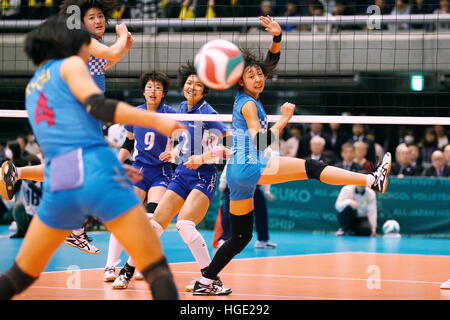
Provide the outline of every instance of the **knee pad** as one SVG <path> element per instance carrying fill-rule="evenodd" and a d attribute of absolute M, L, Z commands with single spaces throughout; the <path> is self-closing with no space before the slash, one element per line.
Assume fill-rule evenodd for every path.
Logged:
<path fill-rule="evenodd" d="M 235 254 L 240 253 L 247 245 L 251 241 L 253 232 L 253 220 L 254 212 L 252 211 L 247 214 L 240 216 L 230 214 L 231 230 L 232 235 L 229 241 L 229 245 L 232 249 Z"/>
<path fill-rule="evenodd" d="M 189 245 L 192 242 L 197 239 L 200 235 L 197 229 L 196 230 L 196 225 L 193 221 L 187 220 L 178 220 L 176 224 L 176 227 L 181 237 L 185 243 Z"/>
<path fill-rule="evenodd" d="M 151 202 L 149 204 L 148 202 L 145 206 L 147 213 L 153 214 L 155 211 L 158 204 L 159 203 Z"/>
<path fill-rule="evenodd" d="M 0 286 L 1 291 L 6 291 L 0 295 L 2 299 L 10 299 L 15 295 L 20 293 L 29 287 L 34 282 L 38 279 L 27 274 L 14 262 L 14 265 L 0 277 Z M 5 294 L 5 297 L 2 295 Z"/>
<path fill-rule="evenodd" d="M 321 173 L 327 165 L 320 161 L 310 159 L 312 160 L 305 160 L 305 167 L 306 173 L 309 179 L 315 179 L 320 181 L 320 175 Z"/>
<path fill-rule="evenodd" d="M 152 295 L 155 300 L 178 300 L 178 296 L 177 289 L 174 282 L 173 277 L 166 260 L 164 256 L 162 259 L 144 269 L 142 273 L 145 279 L 149 284 L 151 289 Z"/>

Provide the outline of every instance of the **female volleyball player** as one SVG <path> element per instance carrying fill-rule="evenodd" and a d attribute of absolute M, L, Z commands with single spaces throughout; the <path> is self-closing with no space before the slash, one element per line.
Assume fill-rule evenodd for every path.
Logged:
<path fill-rule="evenodd" d="M 263 156 L 264 149 L 270 145 L 290 120 L 294 112 L 295 106 L 290 103 L 286 103 L 281 106 L 281 118 L 269 130 L 265 110 L 259 98 L 264 89 L 266 79 L 271 75 L 280 52 L 281 40 L 281 28 L 271 17 L 263 17 L 262 24 L 274 37 L 269 53 L 273 58 L 260 61 L 248 51 L 244 51 L 244 57 L 245 65 L 243 75 L 239 82 L 240 89 L 235 99 L 233 111 L 233 148 L 235 153 L 229 161 L 227 172 L 227 180 L 230 190 L 230 218 L 232 237 L 218 249 L 211 263 L 203 273 L 202 277 L 194 284 L 193 295 L 218 295 L 218 289 L 214 284 L 214 280 L 222 269 L 230 262 L 233 257 L 244 249 L 252 238 L 253 225 L 254 193 L 257 185 L 274 184 L 295 180 L 310 179 L 316 179 L 325 183 L 335 185 L 355 185 L 370 186 L 377 191 L 385 193 L 391 164 L 391 157 L 389 152 L 373 174 L 366 175 L 352 172 L 326 165 L 318 161 L 284 157 L 277 157 L 268 159 Z"/>
<path fill-rule="evenodd" d="M 172 164 L 160 160 L 160 155 L 167 150 L 167 146 L 171 150 L 170 139 L 155 130 L 146 127 L 132 126 L 127 125 L 125 128 L 128 132 L 127 137 L 118 155 L 120 161 L 123 162 L 133 153 L 133 167 L 142 172 L 143 176 L 143 180 L 134 184 L 134 189 L 141 201 L 147 200 L 146 210 L 148 214 L 153 214 L 165 191 L 169 183 L 172 176 Z M 146 103 L 135 108 L 144 110 L 148 110 L 160 113 L 175 113 L 176 111 L 171 107 L 162 102 L 169 89 L 170 81 L 166 75 L 160 72 L 153 71 L 142 74 L 140 78 L 141 86 Z M 104 273 L 103 281 L 114 281 L 111 288 L 118 289 L 126 289 L 135 271 L 135 266 L 134 261 L 130 258 L 120 272 L 116 279 L 115 268 L 123 248 L 115 236 L 111 234 L 109 245 L 108 258 Z M 142 274 L 138 274 L 137 277 L 141 278 Z"/>
<path fill-rule="evenodd" d="M 188 246 L 202 271 L 208 266 L 211 260 L 205 240 L 197 230 L 196 225 L 201 222 L 207 211 L 215 192 L 217 177 L 217 170 L 213 164 L 199 164 L 199 162 L 188 161 L 192 155 L 201 156 L 203 152 L 202 145 L 202 140 L 205 130 L 219 139 L 226 133 L 227 128 L 222 122 L 182 121 L 188 129 L 180 134 L 178 139 L 179 143 L 173 151 L 163 153 L 161 159 L 168 162 L 175 156 L 179 156 L 181 160 L 161 200 L 156 209 L 151 223 L 159 236 L 163 233 L 175 215 L 179 213 L 176 226 L 181 237 Z M 199 79 L 192 63 L 187 63 L 180 66 L 179 73 L 180 85 L 186 100 L 179 105 L 178 113 L 187 114 L 218 114 L 205 99 L 208 89 Z M 215 278 L 215 284 L 220 294 L 228 294 L 231 290 L 223 287 L 219 278 Z"/>
<path fill-rule="evenodd" d="M 178 299 L 177 291 L 167 263 L 162 253 L 161 246 L 129 181 L 121 164 L 102 136 L 100 121 L 122 123 L 139 126 L 151 126 L 167 136 L 184 127 L 172 120 L 162 118 L 156 113 L 137 109 L 119 101 L 105 98 L 86 68 L 89 57 L 89 46 L 91 39 L 86 29 L 68 29 L 66 19 L 62 17 L 51 17 L 28 35 L 25 42 L 25 51 L 38 68 L 26 88 L 26 105 L 30 123 L 45 156 L 45 178 L 42 202 L 30 226 L 13 266 L 0 277 L 0 299 L 9 299 L 29 287 L 38 277 L 55 251 L 71 230 L 82 224 L 88 215 L 99 218 L 119 240 L 134 259 L 150 286 L 154 299 Z"/>
<path fill-rule="evenodd" d="M 103 44 L 103 37 L 105 33 L 107 24 L 111 18 L 115 5 L 115 0 L 65 0 L 60 7 L 60 14 L 64 16 L 73 14 L 72 6 L 79 8 L 81 16 L 81 21 L 86 27 L 92 38 L 88 50 L 90 55 L 88 64 L 90 73 L 98 87 L 105 92 L 105 71 L 123 58 L 132 47 L 133 39 L 124 23 L 116 26 L 116 31 L 118 38 L 116 42 L 109 47 Z M 92 239 L 87 236 L 84 228 L 80 228 L 72 231 L 65 241 L 66 244 L 91 254 L 98 254 L 99 250 L 91 243 Z M 23 168 L 18 168 L 17 173 L 18 178 L 23 179 L 42 181 L 44 174 L 44 165 L 40 166 Z M 14 168 L 10 162 L 7 166 L 11 173 Z"/>

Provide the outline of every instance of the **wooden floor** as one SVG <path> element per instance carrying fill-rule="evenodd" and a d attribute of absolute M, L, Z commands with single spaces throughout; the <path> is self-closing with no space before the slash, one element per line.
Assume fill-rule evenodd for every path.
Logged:
<path fill-rule="evenodd" d="M 234 289 L 230 296 L 214 297 L 195 297 L 184 291 L 184 286 L 199 275 L 196 263 L 185 263 L 171 264 L 181 299 L 203 300 L 207 299 L 272 300 L 276 299 L 289 300 L 311 299 L 318 300 L 340 299 L 403 300 L 430 299 L 434 300 L 445 299 L 450 300 L 450 290 L 439 290 L 440 283 L 450 278 L 450 257 L 443 256 L 365 253 L 333 253 L 280 257 L 241 259 L 232 261 L 222 272 L 221 277 L 225 285 Z M 93 269 L 89 270 L 52 272 L 46 273 L 30 288 L 15 299 L 60 300 L 105 300 L 128 300 L 151 299 L 146 282 L 133 280 L 127 290 L 111 290 L 110 284 L 102 282 L 103 269 Z"/>

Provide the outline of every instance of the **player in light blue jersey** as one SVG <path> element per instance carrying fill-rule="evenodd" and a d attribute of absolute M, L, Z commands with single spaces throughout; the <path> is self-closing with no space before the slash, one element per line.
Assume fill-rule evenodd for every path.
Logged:
<path fill-rule="evenodd" d="M 325 183 L 335 185 L 367 185 L 380 192 L 386 191 L 391 162 L 391 158 L 389 152 L 373 174 L 365 175 L 326 165 L 319 161 L 285 157 L 266 158 L 262 152 L 277 139 L 279 134 L 287 124 L 293 115 L 296 106 L 287 102 L 280 107 L 281 118 L 269 129 L 265 110 L 259 98 L 264 89 L 266 80 L 273 72 L 279 59 L 281 48 L 281 26 L 270 17 L 260 17 L 260 23 L 267 31 L 273 35 L 273 39 L 266 61 L 261 61 L 247 50 L 243 50 L 245 64 L 243 74 L 239 82 L 240 89 L 236 96 L 233 109 L 233 148 L 235 152 L 228 164 L 227 173 L 227 180 L 230 190 L 230 210 L 231 238 L 224 243 L 217 251 L 211 263 L 206 269 L 203 276 L 194 284 L 193 295 L 218 295 L 214 282 L 219 273 L 233 258 L 245 248 L 252 238 L 253 227 L 254 193 L 257 185 L 273 184 L 296 180 L 309 179 L 316 179 Z"/>
<path fill-rule="evenodd" d="M 195 227 L 201 222 L 205 215 L 215 192 L 217 177 L 217 170 L 213 164 L 200 164 L 191 160 L 193 156 L 201 157 L 205 151 L 202 145 L 203 137 L 206 129 L 210 135 L 220 139 L 228 130 L 222 122 L 206 121 L 187 121 L 183 122 L 187 129 L 178 135 L 179 144 L 170 152 L 163 153 L 162 160 L 170 161 L 177 156 L 182 160 L 176 169 L 164 195 L 155 211 L 154 216 L 151 222 L 158 235 L 162 234 L 176 214 L 179 213 L 176 225 L 178 232 L 191 251 L 201 270 L 209 264 L 211 260 L 205 240 Z M 179 104 L 178 113 L 187 114 L 217 114 L 213 107 L 205 100 L 208 89 L 199 79 L 192 63 L 187 63 L 180 66 L 179 73 L 179 81 L 186 101 Z M 215 285 L 222 294 L 228 294 L 231 290 L 223 287 L 220 278 L 215 278 Z M 192 286 L 188 286 L 186 290 L 192 290 Z"/>
<path fill-rule="evenodd" d="M 166 136 L 153 129 L 143 127 L 126 125 L 125 128 L 128 132 L 127 137 L 119 152 L 118 158 L 122 163 L 132 155 L 132 165 L 143 174 L 143 180 L 134 184 L 134 189 L 141 201 L 146 200 L 146 207 L 148 215 L 151 217 L 166 190 L 172 176 L 172 164 L 165 162 L 160 159 L 160 155 L 164 152 L 172 149 L 172 141 Z M 170 85 L 170 80 L 166 75 L 160 72 L 153 71 L 144 73 L 140 77 L 141 87 L 146 103 L 135 108 L 144 110 L 148 110 L 160 113 L 175 113 L 176 111 L 171 107 L 162 102 L 166 95 Z M 105 282 L 114 281 L 112 285 L 112 289 L 126 289 L 133 276 L 135 269 L 134 261 L 130 257 L 116 278 L 115 267 L 120 260 L 119 259 L 123 247 L 112 233 L 110 238 L 107 262 L 105 268 L 103 279 Z M 136 279 L 142 279 L 142 275 L 137 271 Z"/>
<path fill-rule="evenodd" d="M 123 102 L 106 98 L 90 76 L 87 66 L 89 55 L 90 36 L 85 28 L 69 29 L 65 17 L 52 17 L 30 33 L 25 39 L 25 51 L 38 68 L 26 88 L 26 105 L 30 123 L 44 156 L 45 168 L 44 191 L 37 214 L 31 223 L 13 266 L 0 276 L 0 299 L 8 299 L 28 288 L 39 276 L 56 250 L 71 230 L 82 224 L 89 217 L 95 217 L 102 221 L 119 240 L 134 259 L 149 285 L 154 299 L 178 299 L 178 294 L 169 267 L 163 255 L 159 240 L 149 222 L 144 209 L 134 191 L 129 177 L 113 151 L 106 143 L 98 125 L 100 121 L 152 127 L 167 136 L 184 127 L 173 120 L 165 119 L 154 112 L 139 110 Z M 129 167 L 128 173 L 135 181 L 137 170 Z"/>

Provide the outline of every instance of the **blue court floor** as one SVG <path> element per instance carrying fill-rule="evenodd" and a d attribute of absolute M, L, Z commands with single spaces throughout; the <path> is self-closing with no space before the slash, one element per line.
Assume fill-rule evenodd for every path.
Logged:
<path fill-rule="evenodd" d="M 388 239 L 380 237 L 373 238 L 367 237 L 337 237 L 332 235 L 297 233 L 272 232 L 269 240 L 278 244 L 277 249 L 258 249 L 252 248 L 256 239 L 256 233 L 250 245 L 235 259 L 244 258 L 300 255 L 309 254 L 343 252 L 361 252 L 436 255 L 445 255 L 450 256 L 450 239 L 412 238 L 405 237 L 398 239 Z M 70 266 L 77 266 L 82 269 L 103 268 L 106 262 L 109 238 L 109 232 L 90 232 L 94 245 L 101 250 L 98 255 L 92 255 L 62 244 L 47 266 L 46 271 L 60 271 L 65 270 Z M 192 255 L 175 230 L 166 230 L 161 239 L 165 255 L 170 263 L 195 261 Z M 10 233 L 7 226 L 0 226 L 0 272 L 4 271 L 10 267 L 20 247 L 22 239 L 9 239 Z M 200 230 L 208 245 L 212 248 L 213 231 L 205 230 Z M 124 252 L 121 257 L 122 265 L 128 260 Z M 213 249 L 210 254 L 213 255 Z"/>

